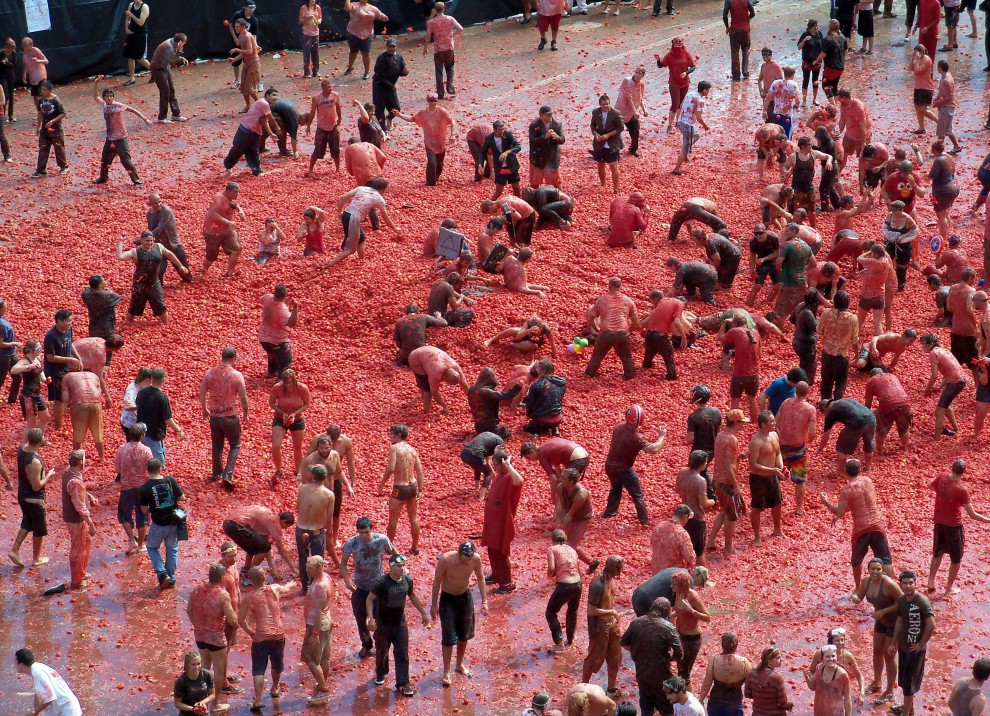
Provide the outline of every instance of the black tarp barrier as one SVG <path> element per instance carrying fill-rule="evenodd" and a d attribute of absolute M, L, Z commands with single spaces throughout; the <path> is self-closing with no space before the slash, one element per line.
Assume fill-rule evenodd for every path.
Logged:
<path fill-rule="evenodd" d="M 97 74 L 112 74 L 127 67 L 122 54 L 124 39 L 124 12 L 131 0 L 48 0 L 53 29 L 30 34 L 49 59 L 49 78 L 58 84 Z M 158 44 L 178 32 L 184 33 L 190 38 L 184 54 L 190 59 L 224 57 L 233 45 L 228 29 L 222 24 L 243 4 L 237 0 L 151 0 L 149 21 L 149 57 Z M 255 0 L 260 25 L 259 44 L 265 52 L 299 48 L 298 14 L 302 0 Z M 510 16 L 521 11 L 521 0 L 450 0 L 446 11 L 465 26 Z M 425 24 L 423 5 L 416 0 L 372 0 L 389 18 L 387 33 L 398 34 L 410 28 L 421 31 Z M 0 0 L 0 38 L 13 37 L 19 44 L 26 31 L 24 0 Z M 343 0 L 321 0 L 324 17 L 321 43 L 343 40 L 348 17 L 343 10 Z"/>

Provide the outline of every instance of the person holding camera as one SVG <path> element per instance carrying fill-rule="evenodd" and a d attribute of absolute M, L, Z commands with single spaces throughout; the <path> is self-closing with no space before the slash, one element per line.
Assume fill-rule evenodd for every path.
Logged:
<path fill-rule="evenodd" d="M 150 459 L 147 464 L 149 479 L 140 489 L 140 501 L 142 512 L 151 518 L 151 526 L 148 533 L 147 550 L 153 567 L 157 575 L 160 590 L 174 587 L 176 582 L 175 573 L 177 566 L 179 541 L 188 537 L 184 504 L 184 494 L 175 477 L 162 475 L 162 462 L 157 459 Z M 164 563 L 160 552 L 163 542 L 166 549 Z"/>

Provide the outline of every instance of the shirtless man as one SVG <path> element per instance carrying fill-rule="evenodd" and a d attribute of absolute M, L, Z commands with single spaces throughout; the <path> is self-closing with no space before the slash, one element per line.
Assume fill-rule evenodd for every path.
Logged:
<path fill-rule="evenodd" d="M 245 108 L 241 113 L 246 113 L 259 98 L 258 91 L 258 84 L 261 74 L 260 54 L 261 49 L 258 45 L 255 35 L 249 31 L 250 23 L 247 18 L 241 17 L 234 22 L 237 34 L 237 46 L 229 51 L 230 56 L 227 60 L 232 63 L 243 63 L 243 76 L 241 81 L 240 88 L 245 104 Z"/>
<path fill-rule="evenodd" d="M 855 217 L 871 210 L 875 201 L 877 193 L 874 189 L 866 188 L 863 193 L 859 204 L 856 204 L 854 198 L 849 195 L 843 195 L 840 199 L 840 204 L 835 216 L 834 233 L 838 234 L 845 230 L 855 230 L 853 221 Z M 833 239 L 833 247 L 835 244 L 835 239 Z"/>
<path fill-rule="evenodd" d="M 343 472 L 340 455 L 332 447 L 332 441 L 328 435 L 321 435 L 314 439 L 318 449 L 305 457 L 301 463 L 297 477 L 301 483 L 311 482 L 310 466 L 321 464 L 327 469 L 328 476 L 332 479 L 332 489 L 335 499 L 330 537 L 327 543 L 332 560 L 339 568 L 339 561 L 336 555 L 336 549 L 338 538 L 340 517 L 343 499 L 343 492 L 345 487 L 350 498 L 356 497 L 352 482 Z"/>
<path fill-rule="evenodd" d="M 571 704 L 586 700 L 589 706 L 586 712 L 587 716 L 612 716 L 616 715 L 617 703 L 599 686 L 588 683 L 580 683 L 569 689 L 564 702 L 568 704 L 568 714 L 576 711 Z M 580 699 L 581 695 L 586 699 Z"/>
<path fill-rule="evenodd" d="M 787 143 L 787 137 L 779 125 L 771 123 L 763 124 L 757 131 L 755 137 L 758 176 L 761 183 L 765 181 L 765 167 L 768 160 L 777 160 Z"/>
<path fill-rule="evenodd" d="M 530 245 L 537 218 L 536 209 L 522 198 L 512 195 L 501 196 L 497 201 L 483 201 L 480 207 L 483 214 L 499 216 L 504 218 L 508 236 L 511 242 L 518 246 L 526 247 Z"/>
<path fill-rule="evenodd" d="M 886 146 L 878 142 L 873 142 L 864 146 L 860 156 L 859 167 L 859 183 L 860 191 L 865 194 L 866 188 L 875 189 L 881 184 L 885 177 L 885 168 L 890 157 Z"/>
<path fill-rule="evenodd" d="M 370 142 L 361 142 L 355 137 L 351 137 L 343 153 L 344 162 L 346 171 L 354 178 L 354 185 L 359 186 L 364 184 L 373 177 L 382 175 L 387 158 L 383 151 Z"/>
<path fill-rule="evenodd" d="M 307 593 L 309 586 L 309 576 L 307 572 L 307 560 L 310 555 L 324 557 L 326 550 L 326 535 L 332 526 L 335 497 L 332 491 L 325 484 L 328 474 L 327 468 L 321 464 L 315 464 L 308 468 L 313 480 L 298 487 L 297 503 L 298 519 L 295 532 L 299 563 L 299 570 L 303 596 Z"/>
<path fill-rule="evenodd" d="M 808 382 L 800 381 L 795 388 L 795 396 L 784 400 L 777 414 L 778 436 L 783 464 L 789 471 L 791 481 L 795 486 L 795 515 L 804 515 L 805 484 L 807 477 L 807 444 L 814 440 L 817 432 L 817 410 L 807 399 L 809 388 Z"/>
<path fill-rule="evenodd" d="M 325 702 L 332 695 L 326 681 L 329 677 L 333 622 L 330 609 L 333 592 L 333 584 L 329 576 L 324 572 L 325 562 L 323 557 L 314 554 L 305 561 L 305 570 L 309 583 L 309 588 L 304 604 L 305 634 L 301 650 L 301 660 L 308 667 L 316 682 L 315 693 L 306 699 L 309 704 Z"/>
<path fill-rule="evenodd" d="M 389 505 L 389 519 L 387 535 L 391 542 L 395 541 L 398 520 L 404 504 L 409 518 L 412 543 L 410 553 L 415 556 L 419 553 L 418 547 L 420 531 L 417 508 L 419 497 L 423 489 L 424 471 L 417 452 L 408 442 L 408 427 L 402 424 L 394 424 L 389 431 L 391 444 L 388 465 L 378 486 L 377 495 L 385 495 L 385 486 L 389 478 L 393 477 L 393 488 L 390 494 Z"/>
<path fill-rule="evenodd" d="M 331 424 L 326 429 L 325 433 L 331 440 L 331 447 L 340 457 L 341 461 L 346 465 L 349 482 L 352 488 L 357 486 L 354 448 L 352 439 L 341 431 L 341 427 L 336 424 Z M 320 437 L 319 435 L 312 440 L 306 455 L 315 451 Z"/>
<path fill-rule="evenodd" d="M 555 499 L 558 485 L 561 484 L 563 471 L 568 468 L 574 468 L 582 477 L 589 464 L 590 460 L 588 452 L 576 442 L 559 437 L 552 437 L 538 447 L 532 442 L 526 442 L 521 445 L 520 454 L 525 459 L 538 462 L 549 477 L 551 502 Z"/>
<path fill-rule="evenodd" d="M 775 183 L 765 187 L 761 194 L 760 200 L 762 223 L 769 229 L 782 229 L 785 224 L 784 216 L 787 212 L 782 208 L 787 206 L 794 194 L 794 190 L 790 185 L 782 183 Z"/>
<path fill-rule="evenodd" d="M 689 232 L 693 227 L 693 222 L 698 221 L 710 227 L 711 231 L 716 233 L 729 227 L 718 215 L 718 207 L 715 202 L 704 197 L 693 197 L 684 201 L 680 208 L 671 217 L 668 240 L 672 242 L 676 241 L 682 225 L 687 222 Z"/>
<path fill-rule="evenodd" d="M 470 388 L 463 371 L 453 358 L 442 350 L 431 346 L 423 346 L 411 352 L 408 359 L 409 366 L 413 373 L 422 397 L 424 414 L 430 414 L 434 399 L 441 408 L 442 414 L 446 415 L 449 411 L 446 403 L 439 392 L 441 381 L 453 385 L 460 385 L 466 394 Z"/>
<path fill-rule="evenodd" d="M 730 556 L 734 551 L 734 535 L 737 521 L 740 515 L 745 513 L 745 506 L 738 486 L 737 473 L 739 456 L 738 433 L 741 426 L 750 421 L 741 409 L 728 410 L 725 420 L 725 427 L 716 435 L 712 463 L 712 477 L 716 493 L 718 497 L 720 510 L 715 519 L 705 547 L 706 551 L 715 549 L 715 540 L 720 529 L 724 528 L 724 541 L 723 556 Z"/>
<path fill-rule="evenodd" d="M 909 328 L 900 334 L 891 332 L 874 336 L 861 350 L 857 360 L 853 363 L 853 367 L 861 371 L 869 371 L 875 368 L 881 368 L 887 371 L 893 371 L 902 353 L 915 343 L 917 336 L 916 330 Z M 888 355 L 890 356 L 889 363 L 885 363 L 883 358 Z"/>
<path fill-rule="evenodd" d="M 555 508 L 555 523 L 567 534 L 567 544 L 574 549 L 579 559 L 588 565 L 588 571 L 592 574 L 597 571 L 600 560 L 592 557 L 588 552 L 580 547 L 580 543 L 590 524 L 593 513 L 590 491 L 580 482 L 581 474 L 577 469 L 568 468 L 563 471 L 560 482 L 556 489 L 557 497 Z"/>
<path fill-rule="evenodd" d="M 583 663 L 581 683 L 588 684 L 593 676 L 599 671 L 603 664 L 607 664 L 607 695 L 617 698 L 619 693 L 616 683 L 618 670 L 622 660 L 621 633 L 619 622 L 620 615 L 615 604 L 617 588 L 617 581 L 621 574 L 625 562 L 621 556 L 611 555 L 607 559 L 602 573 L 594 578 L 590 583 L 587 600 L 588 631 L 589 639 L 588 654 Z"/>
<path fill-rule="evenodd" d="M 457 551 L 451 551 L 441 554 L 438 559 L 433 582 L 430 614 L 433 621 L 440 620 L 443 665 L 442 685 L 447 689 L 452 683 L 451 660 L 453 649 L 456 644 L 456 671 L 469 677 L 473 674 L 463 663 L 468 641 L 474 637 L 474 614 L 473 597 L 470 587 L 470 578 L 474 573 L 480 593 L 482 613 L 488 613 L 487 591 L 483 570 L 482 560 L 473 542 L 467 541 L 460 545 Z"/>
<path fill-rule="evenodd" d="M 753 546 L 762 544 L 760 530 L 761 514 L 763 510 L 770 509 L 774 528 L 772 536 L 779 537 L 785 536 L 781 528 L 781 513 L 782 497 L 780 487 L 780 479 L 784 477 L 783 464 L 774 414 L 766 409 L 757 417 L 758 431 L 751 440 L 749 446 L 749 462 L 750 474 L 749 481 L 751 496 L 751 523 L 754 534 Z"/>

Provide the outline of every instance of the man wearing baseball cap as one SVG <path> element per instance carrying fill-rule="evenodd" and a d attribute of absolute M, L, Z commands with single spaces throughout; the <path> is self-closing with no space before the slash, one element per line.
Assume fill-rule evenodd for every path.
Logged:
<path fill-rule="evenodd" d="M 412 578 L 407 574 L 405 564 L 409 558 L 402 554 L 393 554 L 389 560 L 389 571 L 379 579 L 367 597 L 368 630 L 373 632 L 376 649 L 376 686 L 385 685 L 385 676 L 389 670 L 389 647 L 393 649 L 396 672 L 396 692 L 408 697 L 415 695 L 415 690 L 409 682 L 409 661 L 408 652 L 409 634 L 405 616 L 406 596 L 421 614 L 423 626 L 429 625 L 430 619 L 421 601 L 415 593 Z M 379 600 L 376 619 L 373 604 Z"/>
<path fill-rule="evenodd" d="M 643 409 L 637 404 L 632 404 L 625 412 L 625 421 L 613 429 L 610 445 L 605 464 L 605 470 L 611 484 L 606 507 L 601 518 L 610 518 L 616 516 L 623 489 L 627 491 L 633 500 L 639 521 L 643 525 L 649 525 L 650 521 L 638 475 L 633 468 L 636 458 L 641 451 L 650 454 L 657 454 L 663 446 L 667 429 L 660 427 L 657 442 L 649 443 L 639 430 L 643 419 Z"/>
<path fill-rule="evenodd" d="M 456 551 L 445 552 L 439 556 L 433 581 L 430 613 L 433 621 L 440 620 L 443 667 L 442 683 L 445 689 L 452 683 L 451 660 L 454 646 L 457 646 L 456 671 L 471 678 L 472 673 L 463 663 L 468 641 L 474 637 L 474 604 L 470 584 L 471 574 L 476 577 L 481 598 L 481 607 L 484 614 L 488 611 L 487 591 L 481 558 L 473 542 L 465 540 Z"/>
<path fill-rule="evenodd" d="M 452 140 L 457 124 L 446 110 L 438 106 L 438 97 L 436 93 L 431 91 L 426 95 L 427 107 L 412 115 L 404 114 L 396 108 L 394 115 L 405 121 L 414 123 L 422 128 L 427 161 L 426 172 L 426 180 L 427 186 L 433 186 L 437 184 L 443 170 L 448 138 Z"/>
<path fill-rule="evenodd" d="M 389 37 L 386 42 L 386 50 L 377 57 L 372 78 L 372 99 L 375 109 L 375 116 L 386 134 L 391 131 L 392 120 L 396 112 L 401 109 L 396 88 L 396 83 L 400 77 L 408 75 L 409 71 L 401 54 L 397 53 L 397 43 L 394 37 Z"/>

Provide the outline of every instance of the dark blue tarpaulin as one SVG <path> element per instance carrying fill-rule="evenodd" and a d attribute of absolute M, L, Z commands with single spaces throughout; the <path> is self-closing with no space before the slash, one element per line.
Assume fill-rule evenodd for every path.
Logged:
<path fill-rule="evenodd" d="M 122 70 L 127 64 L 121 54 L 124 41 L 124 12 L 131 0 L 48 0 L 53 29 L 30 34 L 50 60 L 49 75 L 54 82 L 61 83 L 97 74 L 109 74 Z M 185 53 L 190 59 L 225 56 L 233 43 L 224 22 L 243 4 L 237 0 L 149 0 L 149 55 L 159 43 L 178 32 L 184 32 L 189 38 Z M 260 25 L 259 42 L 264 51 L 299 48 L 298 14 L 302 0 L 255 0 Z M 520 13 L 521 0 L 450 0 L 446 10 L 465 26 Z M 388 33 L 400 33 L 409 27 L 422 30 L 425 20 L 423 5 L 417 0 L 372 0 L 389 18 Z M 0 0 L 0 36 L 19 39 L 27 33 L 23 0 Z M 321 42 L 343 40 L 348 17 L 343 10 L 343 0 L 321 0 L 324 18 Z"/>

